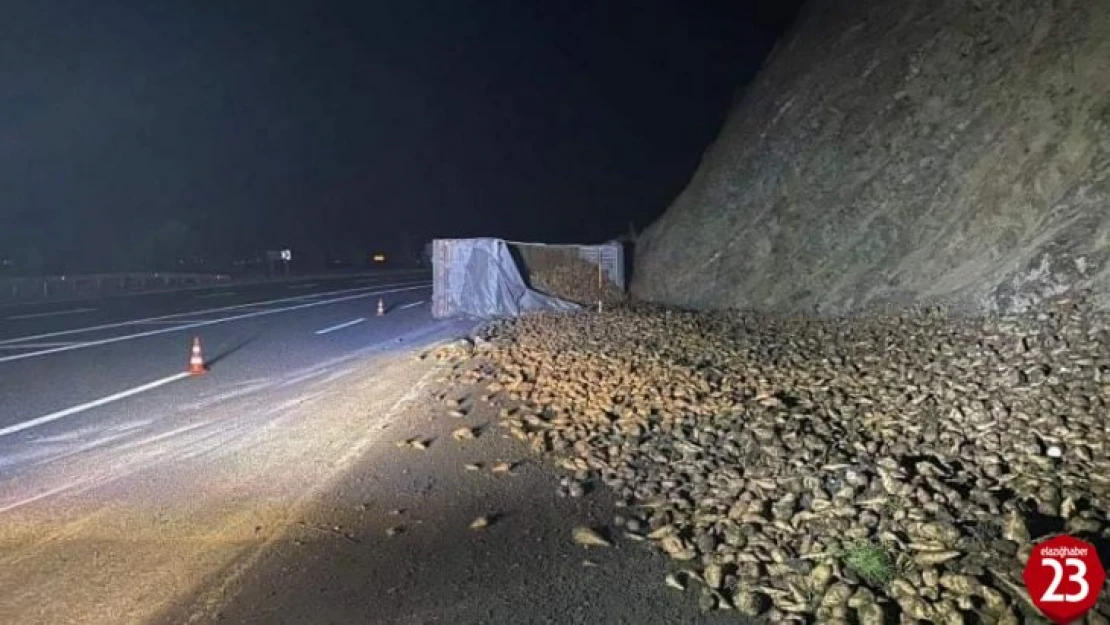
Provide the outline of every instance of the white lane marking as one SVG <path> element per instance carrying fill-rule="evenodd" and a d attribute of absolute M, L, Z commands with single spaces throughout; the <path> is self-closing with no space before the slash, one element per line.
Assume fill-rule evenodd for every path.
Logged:
<path fill-rule="evenodd" d="M 344 289 L 308 295 L 304 295 L 250 303 L 233 305 L 223 307 L 137 319 L 75 329 L 30 335 L 10 339 L 0 340 L 0 345 L 10 344 L 38 339 L 90 332 L 164 320 L 177 319 L 197 315 L 204 315 L 208 314 L 272 304 L 277 304 L 316 298 L 322 296 L 367 291 L 370 287 Z M 378 285 L 382 287 L 400 286 L 407 283 L 398 283 Z M 182 323 L 192 323 L 183 320 Z M 425 282 L 420 284 L 429 284 Z"/>
<path fill-rule="evenodd" d="M 165 325 L 184 324 L 201 322 L 205 320 L 195 319 L 175 319 L 169 320 L 159 320 L 137 321 L 126 325 Z"/>
<path fill-rule="evenodd" d="M 325 300 L 310 302 L 282 308 L 261 310 L 238 315 L 166 328 L 161 328 L 138 333 L 78 343 L 72 345 L 19 354 L 0 357 L 0 363 L 19 360 L 56 353 L 109 344 L 168 333 L 175 332 L 251 318 L 270 315 L 369 297 L 382 294 L 429 288 L 427 284 L 405 287 L 381 291 L 374 291 Z"/>
<path fill-rule="evenodd" d="M 356 325 L 365 321 L 364 316 L 350 321 L 316 331 L 315 335 L 322 335 Z"/>
<path fill-rule="evenodd" d="M 306 295 L 302 295 L 199 310 L 111 323 L 68 330 L 51 332 L 8 339 L 0 340 L 0 345 L 8 344 L 37 339 L 91 332 L 140 324 L 155 323 L 189 323 L 200 322 L 181 318 L 185 317 L 211 314 L 223 312 L 318 298 L 323 296 L 366 291 L 369 287 L 343 289 Z M 386 287 L 406 284 L 407 283 L 394 283 L 379 286 Z"/>
<path fill-rule="evenodd" d="M 8 320 L 30 319 L 79 314 L 95 311 L 98 309 L 87 307 L 85 308 L 69 309 L 69 310 L 35 313 L 7 316 Z"/>
<path fill-rule="evenodd" d="M 50 348 L 73 345 L 79 343 L 74 341 L 70 341 L 68 342 L 53 342 L 31 343 L 21 343 L 13 345 L 0 345 L 0 350 L 6 349 L 10 350 Z"/>
<path fill-rule="evenodd" d="M 293 284 L 288 286 L 288 288 L 293 289 L 299 289 L 312 288 L 318 285 L 315 283 L 309 283 L 307 284 Z"/>
<path fill-rule="evenodd" d="M 423 300 L 415 302 L 406 304 L 399 307 L 398 310 L 402 310 L 422 305 L 427 302 Z"/>
<path fill-rule="evenodd" d="M 236 282 L 232 284 L 227 284 L 222 287 L 212 284 L 207 284 L 136 292 L 116 293 L 106 297 L 114 299 L 136 298 L 162 294 L 188 292 L 220 288 L 266 286 L 285 281 L 263 280 L 254 281 Z M 413 280 L 420 274 L 430 274 L 431 270 L 421 270 L 390 271 L 384 274 L 374 274 L 379 279 Z M 309 278 L 331 282 L 348 282 L 362 273 L 353 275 L 329 276 L 312 276 Z M 0 304 L 0 309 L 13 308 L 24 308 L 36 305 L 36 302 L 15 302 L 17 303 Z M 102 300 L 106 298 L 101 296 L 87 296 L 73 302 L 80 303 Z M 360 284 L 358 280 L 351 284 Z M 374 281 L 368 278 L 365 282 Z"/>
<path fill-rule="evenodd" d="M 226 297 L 236 295 L 236 292 L 232 291 L 222 291 L 216 292 L 203 294 L 194 296 L 194 299 L 208 299 L 213 298 Z"/>
<path fill-rule="evenodd" d="M 33 419 L 2 428 L 0 428 L 0 436 L 4 436 L 51 422 L 141 393 L 160 387 L 190 376 L 189 372 L 182 372 L 104 397 Z"/>

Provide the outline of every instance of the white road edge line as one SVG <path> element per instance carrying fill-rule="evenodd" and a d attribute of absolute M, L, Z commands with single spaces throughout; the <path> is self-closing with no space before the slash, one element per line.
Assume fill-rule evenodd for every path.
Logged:
<path fill-rule="evenodd" d="M 317 335 L 322 335 L 353 326 L 365 321 L 364 316 L 350 321 L 326 328 L 319 330 L 314 333 Z"/>
<path fill-rule="evenodd" d="M 14 361 L 56 353 L 114 343 L 223 323 L 245 319 L 275 314 L 358 299 L 382 294 L 429 288 L 428 284 L 406 287 L 380 291 L 373 291 L 326 300 L 310 302 L 282 308 L 256 311 L 238 315 L 166 328 L 161 328 L 138 333 L 79 343 L 73 345 L 8 356 L 0 357 L 0 363 Z"/>
<path fill-rule="evenodd" d="M 368 290 L 373 287 L 359 287 L 277 299 L 233 305 L 223 307 L 185 312 L 131 320 L 81 328 L 30 335 L 10 339 L 0 340 L 0 345 L 10 344 L 38 339 L 90 332 L 164 320 L 187 318 L 194 316 L 273 304 L 317 298 L 322 296 L 364 291 Z M 378 285 L 379 288 L 408 284 L 405 281 L 395 283 Z M 427 281 L 419 284 L 428 285 Z"/>
<path fill-rule="evenodd" d="M 87 307 L 85 308 L 70 309 L 68 310 L 24 314 L 8 316 L 7 319 L 10 320 L 31 319 L 58 316 L 78 314 L 95 311 L 98 309 Z"/>
<path fill-rule="evenodd" d="M 36 418 L 9 426 L 0 429 L 0 436 L 4 436 L 51 422 L 141 393 L 160 387 L 190 376 L 189 372 L 182 372 L 177 374 L 163 378 L 104 397 Z"/>
<path fill-rule="evenodd" d="M 174 293 L 190 292 L 218 288 L 233 288 L 243 286 L 264 286 L 275 282 L 271 280 L 254 280 L 221 285 L 213 284 L 207 284 L 157 289 L 135 292 L 117 293 L 107 297 L 113 298 L 127 298 Z M 413 269 L 391 271 L 385 275 L 379 274 L 374 274 L 381 278 L 401 280 L 413 278 L 412 274 L 427 274 L 430 270 Z M 358 276 L 342 275 L 333 275 L 329 276 L 317 276 L 313 279 L 335 282 L 340 281 L 349 281 Z M 36 302 L 23 301 L 6 304 L 0 304 L 0 308 L 33 306 Z M 82 302 L 99 300 L 104 297 L 86 296 L 76 300 Z M 353 285 L 359 282 L 352 282 Z"/>
<path fill-rule="evenodd" d="M 74 345 L 80 343 L 75 341 L 71 341 L 67 342 L 53 342 L 31 343 L 23 343 L 12 345 L 0 345 L 0 350 L 35 349 L 59 347 Z"/>
<path fill-rule="evenodd" d="M 424 300 L 406 304 L 399 307 L 398 310 L 402 310 L 422 305 L 427 302 Z"/>
<path fill-rule="evenodd" d="M 139 321 L 133 322 L 127 325 L 158 325 L 160 324 L 165 325 L 182 324 L 197 323 L 206 320 L 198 319 L 175 319 L 171 320 L 159 320 Z M 13 345 L 13 347 L 19 347 L 18 343 L 17 345 Z"/>

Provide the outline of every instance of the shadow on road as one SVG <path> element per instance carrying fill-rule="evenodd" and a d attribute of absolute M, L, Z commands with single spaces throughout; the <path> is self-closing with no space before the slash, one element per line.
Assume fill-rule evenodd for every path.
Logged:
<path fill-rule="evenodd" d="M 242 341 L 217 351 L 215 355 L 206 361 L 206 368 L 210 370 L 221 361 L 247 346 L 256 340 L 261 336 L 261 332 L 256 332 Z"/>

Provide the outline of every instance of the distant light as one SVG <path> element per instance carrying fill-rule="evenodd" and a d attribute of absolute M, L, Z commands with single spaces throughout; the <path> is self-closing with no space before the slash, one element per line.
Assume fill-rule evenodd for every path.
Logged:
<path fill-rule="evenodd" d="M 289 249 L 283 249 L 280 253 L 281 260 L 286 261 L 290 261 L 292 257 L 291 250 Z"/>
<path fill-rule="evenodd" d="M 385 262 L 386 258 L 384 254 L 374 254 L 373 257 L 373 261 L 376 262 Z"/>

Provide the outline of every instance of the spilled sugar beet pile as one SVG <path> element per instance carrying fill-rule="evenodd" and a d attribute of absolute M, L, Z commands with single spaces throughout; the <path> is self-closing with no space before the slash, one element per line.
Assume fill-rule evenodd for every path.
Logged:
<path fill-rule="evenodd" d="M 562 265 L 539 269 L 529 274 L 532 286 L 540 291 L 586 306 L 595 305 L 599 299 L 604 303 L 609 304 L 622 303 L 625 299 L 625 294 L 615 285 L 607 279 L 602 280 L 599 289 L 596 266 L 576 259 Z"/>
<path fill-rule="evenodd" d="M 1061 301 L 1036 316 L 957 320 L 935 312 L 852 319 L 773 318 L 737 313 L 691 313 L 631 307 L 604 313 L 530 317 L 491 325 L 458 360 L 453 375 L 458 383 L 483 382 L 510 432 L 570 471 L 572 485 L 607 484 L 623 502 L 609 533 L 654 546 L 678 562 L 665 582 L 676 587 L 697 586 L 703 608 L 733 609 L 776 622 L 882 623 L 906 617 L 938 623 L 1016 623 L 1041 621 L 1023 589 L 1021 572 L 1034 540 L 1065 532 L 1093 541 L 1105 553 L 1110 536 L 1110 409 L 1110 318 L 1086 310 L 1080 303 Z M 1090 621 L 1106 623 L 1110 610 L 1105 599 Z"/>
<path fill-rule="evenodd" d="M 623 302 L 626 298 L 625 293 L 605 276 L 599 281 L 597 265 L 578 257 L 576 250 L 557 247 L 534 247 L 522 246 L 517 249 L 530 285 L 534 288 L 551 295 L 586 306 L 596 305 L 599 298 L 603 303 L 612 304 Z"/>

